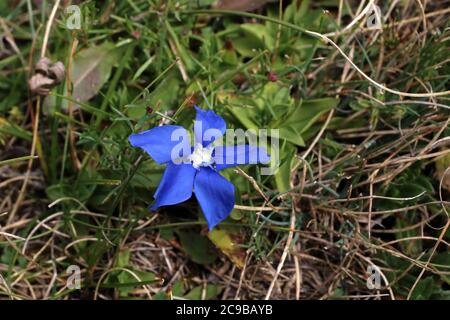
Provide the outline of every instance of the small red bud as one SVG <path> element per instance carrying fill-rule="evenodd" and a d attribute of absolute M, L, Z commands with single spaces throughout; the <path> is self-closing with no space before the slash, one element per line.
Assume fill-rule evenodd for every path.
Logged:
<path fill-rule="evenodd" d="M 227 39 L 224 44 L 224 48 L 227 50 L 233 50 L 233 45 L 230 39 Z"/>
<path fill-rule="evenodd" d="M 140 39 L 141 35 L 141 32 L 137 31 L 134 31 L 130 34 L 136 39 Z"/>
<path fill-rule="evenodd" d="M 272 71 L 268 72 L 267 76 L 268 80 L 272 82 L 276 82 L 278 79 L 278 77 L 276 73 Z"/>

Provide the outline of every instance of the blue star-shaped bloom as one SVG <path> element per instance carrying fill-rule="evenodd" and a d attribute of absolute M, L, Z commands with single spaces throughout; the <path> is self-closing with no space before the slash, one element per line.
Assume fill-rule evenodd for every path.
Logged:
<path fill-rule="evenodd" d="M 142 148 L 159 164 L 168 164 L 160 183 L 154 195 L 155 201 L 150 209 L 155 210 L 161 206 L 174 205 L 188 200 L 194 192 L 205 216 L 210 230 L 228 216 L 234 207 L 234 186 L 217 172 L 226 168 L 242 164 L 267 163 L 270 159 L 265 149 L 249 145 L 227 146 L 212 146 L 213 142 L 224 134 L 226 129 L 226 122 L 213 111 L 205 111 L 196 106 L 197 115 L 194 124 L 195 146 L 191 147 L 189 139 L 189 134 L 182 126 L 170 125 L 160 126 L 137 134 L 133 134 L 128 138 L 132 146 Z"/>

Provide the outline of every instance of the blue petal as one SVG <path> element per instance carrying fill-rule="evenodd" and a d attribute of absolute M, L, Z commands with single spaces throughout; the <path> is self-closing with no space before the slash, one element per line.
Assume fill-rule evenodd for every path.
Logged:
<path fill-rule="evenodd" d="M 192 194 L 194 182 L 194 178 L 197 172 L 197 170 L 190 164 L 176 164 L 172 162 L 169 162 L 163 175 L 159 185 L 154 195 L 156 201 L 151 207 L 152 211 L 162 206 L 178 204 L 189 199 Z"/>
<path fill-rule="evenodd" d="M 165 163 L 171 160 L 173 161 L 178 158 L 189 155 L 190 151 L 190 143 L 189 134 L 182 126 L 168 125 L 153 128 L 149 130 L 136 134 L 130 135 L 129 140 L 133 147 L 139 147 L 146 151 L 154 160 L 160 164 Z"/>
<path fill-rule="evenodd" d="M 227 180 L 218 173 L 210 168 L 206 167 L 202 167 L 195 177 L 194 184 L 194 191 L 208 224 L 209 230 L 211 230 L 228 216 L 233 209 L 234 205 L 234 185 Z"/>
<path fill-rule="evenodd" d="M 212 110 L 205 111 L 196 106 L 195 107 L 197 112 L 196 119 L 194 123 L 195 143 L 202 143 L 203 147 L 205 147 L 224 134 L 226 129 L 226 124 L 223 118 L 218 115 Z"/>
<path fill-rule="evenodd" d="M 216 163 L 216 167 L 219 171 L 229 167 L 232 167 L 238 165 L 249 164 L 266 163 L 270 161 L 270 157 L 267 153 L 266 148 L 262 147 L 258 147 L 250 145 L 240 145 L 236 146 L 219 146 L 215 147 L 214 152 L 214 159 Z"/>

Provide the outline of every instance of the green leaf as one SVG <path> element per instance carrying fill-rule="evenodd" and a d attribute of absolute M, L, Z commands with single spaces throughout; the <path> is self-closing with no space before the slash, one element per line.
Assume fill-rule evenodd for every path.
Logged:
<path fill-rule="evenodd" d="M 292 126 L 286 126 L 279 129 L 279 137 L 289 142 L 298 146 L 305 146 L 305 143 L 300 133 Z"/>
<path fill-rule="evenodd" d="M 82 242 L 75 245 L 75 248 L 79 247 L 81 248 L 80 252 L 80 256 L 85 260 L 89 267 L 92 267 L 97 264 L 101 257 L 107 252 L 109 248 L 109 244 L 108 244 L 104 241 L 95 241 L 90 244 L 82 243 Z"/>
<path fill-rule="evenodd" d="M 248 36 L 258 40 L 262 46 L 263 46 L 268 49 L 272 49 L 274 45 L 274 40 L 271 34 L 270 34 L 265 26 L 261 24 L 247 23 L 246 24 L 242 24 L 241 23 L 240 28 L 244 33 L 244 34 Z"/>
<path fill-rule="evenodd" d="M 296 152 L 295 148 L 290 147 L 286 147 L 282 149 L 282 155 L 280 155 L 281 159 L 280 163 L 280 167 L 275 175 L 275 181 L 277 188 L 278 192 L 285 192 L 291 189 L 290 183 L 291 171 L 294 160 L 294 157 Z"/>
<path fill-rule="evenodd" d="M 61 198 L 67 197 L 79 199 L 82 202 L 87 201 L 91 196 L 95 190 L 96 186 L 94 185 L 89 185 L 85 184 L 81 185 L 74 189 L 72 184 L 63 183 L 61 184 L 57 184 L 49 186 L 46 190 L 47 195 L 50 201 L 55 201 Z M 74 205 L 79 206 L 75 203 L 69 203 L 69 205 Z"/>
<path fill-rule="evenodd" d="M 293 128 L 297 132 L 301 134 L 305 132 L 325 113 L 338 105 L 338 99 L 332 98 L 322 98 L 324 99 L 307 100 L 302 102 L 300 107 L 296 108 L 287 116 L 281 120 L 277 124 L 282 128 Z"/>
<path fill-rule="evenodd" d="M 433 258 L 433 264 L 436 268 L 437 270 L 441 271 L 447 271 L 448 273 L 450 266 L 450 252 L 446 251 L 438 254 Z M 446 272 L 441 272 L 440 275 L 443 281 L 445 281 L 449 286 L 450 284 L 450 275 L 446 274 L 444 273 Z"/>
<path fill-rule="evenodd" d="M 134 276 L 128 272 L 124 271 L 120 271 L 117 277 L 118 283 L 119 285 L 114 285 L 119 291 L 119 295 L 122 297 L 127 297 L 131 292 L 135 288 L 140 286 L 145 283 L 145 284 L 152 283 L 157 281 L 155 274 L 151 272 L 147 272 L 136 270 L 131 270 L 139 279 L 139 280 Z"/>
<path fill-rule="evenodd" d="M 178 230 L 176 232 L 180 240 L 181 245 L 183 250 L 191 259 L 193 261 L 200 264 L 207 264 L 211 263 L 215 261 L 217 257 L 216 251 L 212 244 L 206 237 L 201 235 L 196 232 L 191 230 L 187 231 Z"/>
<path fill-rule="evenodd" d="M 17 137 L 24 140 L 31 141 L 32 137 L 32 133 L 9 121 L 4 118 L 0 118 L 0 144 L 3 143 L 3 140 L 7 140 L 11 136 Z"/>
<path fill-rule="evenodd" d="M 179 280 L 175 281 L 171 289 L 170 287 L 167 292 L 162 291 L 153 296 L 153 300 L 167 300 L 171 297 L 169 296 L 181 297 L 184 295 L 185 291 L 184 287 L 184 283 L 182 280 Z"/>
<path fill-rule="evenodd" d="M 237 55 L 235 50 L 225 50 L 221 56 L 223 61 L 224 62 L 231 65 L 237 65 L 239 61 L 238 60 Z"/>
<path fill-rule="evenodd" d="M 419 281 L 414 290 L 411 296 L 412 301 L 413 300 L 427 300 L 436 292 L 440 291 L 440 287 L 439 285 L 435 283 L 434 279 L 431 276 L 426 278 Z"/>
<path fill-rule="evenodd" d="M 130 250 L 128 248 L 124 248 L 126 249 L 120 251 L 118 255 L 116 266 L 117 267 L 125 268 L 126 267 L 129 265 L 130 254 Z"/>
<path fill-rule="evenodd" d="M 196 287 L 192 289 L 189 293 L 184 296 L 185 299 L 192 300 L 203 300 L 209 300 L 215 298 L 220 294 L 221 290 L 222 290 L 220 286 L 208 284 L 205 288 L 201 286 Z M 204 297 L 201 296 L 204 294 Z"/>
<path fill-rule="evenodd" d="M 246 127 L 247 129 L 251 129 L 258 130 L 259 126 L 255 121 L 256 116 L 258 112 L 257 108 L 251 107 L 229 107 L 230 112 L 240 121 L 242 125 Z"/>
<path fill-rule="evenodd" d="M 136 171 L 133 177 L 130 181 L 130 187 L 135 188 L 142 188 L 146 190 L 152 189 L 156 189 L 162 176 L 164 169 L 163 167 L 158 165 L 152 160 L 145 160 L 141 165 Z"/>
<path fill-rule="evenodd" d="M 132 119 L 136 120 L 142 118 L 146 114 L 148 106 L 154 107 L 158 107 L 158 111 L 163 111 L 177 108 L 177 94 L 179 90 L 180 84 L 180 80 L 171 72 L 151 93 L 146 95 L 139 103 L 133 105 L 129 105 L 125 106 L 126 110 L 126 114 Z"/>
<path fill-rule="evenodd" d="M 242 35 L 238 38 L 232 40 L 233 46 L 239 54 L 245 57 L 252 57 L 256 55 L 258 50 L 269 49 L 273 49 L 274 45 L 274 40 L 269 31 L 264 25 L 258 24 L 248 23 L 246 24 L 241 24 L 240 28 Z"/>

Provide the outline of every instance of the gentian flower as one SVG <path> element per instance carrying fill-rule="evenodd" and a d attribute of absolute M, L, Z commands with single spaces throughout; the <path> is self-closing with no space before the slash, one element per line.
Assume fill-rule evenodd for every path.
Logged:
<path fill-rule="evenodd" d="M 213 142 L 224 135 L 226 128 L 226 122 L 212 110 L 205 111 L 195 106 L 197 113 L 194 125 L 195 146 L 191 147 L 189 134 L 183 127 L 175 125 L 164 125 L 136 134 L 132 134 L 129 138 L 131 145 L 143 149 L 159 164 L 167 164 L 166 168 L 159 185 L 154 195 L 155 203 L 149 208 L 153 211 L 160 207 L 177 204 L 188 200 L 194 192 L 206 219 L 210 230 L 227 217 L 234 208 L 234 185 L 218 173 L 222 170 L 240 164 L 265 163 L 271 160 L 264 148 L 249 145 L 227 146 L 214 146 Z"/>

